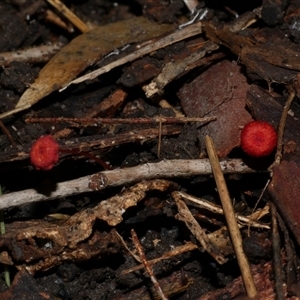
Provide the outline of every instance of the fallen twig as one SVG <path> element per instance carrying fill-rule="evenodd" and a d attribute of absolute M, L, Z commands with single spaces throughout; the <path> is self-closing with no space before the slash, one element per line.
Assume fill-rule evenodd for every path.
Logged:
<path fill-rule="evenodd" d="M 63 47 L 63 43 L 53 43 L 55 44 L 47 45 L 43 45 L 26 49 L 22 50 L 7 52 L 0 53 L 0 65 L 3 66 L 8 66 L 10 65 L 12 61 L 26 62 L 30 64 L 46 62 Z"/>
<path fill-rule="evenodd" d="M 50 4 L 60 11 L 62 14 L 82 32 L 86 32 L 90 30 L 90 28 L 78 17 L 67 7 L 59 0 L 47 0 Z"/>
<path fill-rule="evenodd" d="M 62 117 L 54 118 L 30 118 L 26 119 L 26 123 L 70 123 L 74 126 L 86 126 L 91 125 L 95 126 L 105 124 L 151 124 L 155 123 L 164 124 L 183 123 L 194 122 L 209 122 L 217 119 L 213 116 L 200 118 L 201 117 L 172 117 L 154 116 L 156 117 L 148 118 L 66 118 Z"/>
<path fill-rule="evenodd" d="M 191 242 L 187 242 L 186 244 L 179 246 L 176 247 L 170 251 L 169 251 L 165 253 L 161 256 L 159 257 L 148 261 L 148 264 L 152 266 L 153 265 L 160 261 L 165 260 L 171 259 L 180 254 L 198 249 L 199 249 L 197 245 L 196 245 Z M 143 265 L 139 265 L 122 271 L 123 276 L 125 274 L 126 274 L 139 270 L 143 268 Z M 123 241 L 122 240 L 123 245 L 124 245 L 128 251 L 133 252 L 128 249 L 126 243 L 125 246 Z M 131 253 L 131 255 L 136 255 L 133 253 Z M 136 256 L 135 259 L 137 259 Z"/>
<path fill-rule="evenodd" d="M 168 299 L 164 293 L 158 282 L 152 269 L 150 265 L 149 265 L 143 250 L 140 242 L 138 239 L 137 235 L 134 230 L 134 229 L 131 230 L 132 240 L 139 254 L 141 260 L 145 268 L 148 273 L 153 284 L 158 294 L 163 300 L 168 300 Z"/>
<path fill-rule="evenodd" d="M 202 199 L 196 197 L 180 191 L 176 192 L 184 199 L 188 200 L 193 203 L 194 203 L 194 205 L 205 209 L 217 214 L 223 214 L 223 209 L 218 205 L 209 201 Z M 238 220 L 239 221 L 243 223 L 243 225 L 248 224 L 250 228 L 251 227 L 270 229 L 270 225 L 262 223 L 258 222 L 253 217 L 253 213 L 249 216 L 245 216 L 238 214 L 236 216 Z"/>
<path fill-rule="evenodd" d="M 60 197 L 64 197 L 103 189 L 110 187 L 123 185 L 145 180 L 160 178 L 165 178 L 186 177 L 200 175 L 207 175 L 213 173 L 208 159 L 196 159 L 194 160 L 168 160 L 155 163 L 149 163 L 130 168 L 105 171 L 64 182 L 57 183 L 54 188 L 50 189 L 50 187 L 46 188 L 43 193 L 34 189 L 29 189 L 2 195 L 0 203 L 0 209 L 4 209 L 27 204 L 34 202 L 38 202 L 56 199 Z M 231 159 L 220 162 L 223 173 L 252 173 L 254 170 L 245 165 L 241 159 Z"/>

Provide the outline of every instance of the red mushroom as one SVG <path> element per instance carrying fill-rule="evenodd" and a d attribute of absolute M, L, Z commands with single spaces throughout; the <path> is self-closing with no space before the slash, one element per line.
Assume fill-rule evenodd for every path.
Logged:
<path fill-rule="evenodd" d="M 270 155 L 276 147 L 277 143 L 277 133 L 273 126 L 267 122 L 263 121 L 252 121 L 244 126 L 243 130 L 241 132 L 241 147 L 245 153 L 250 156 L 257 157 L 262 157 Z"/>
<path fill-rule="evenodd" d="M 36 169 L 41 170 L 49 170 L 58 162 L 59 158 L 59 145 L 51 135 L 44 135 L 46 136 L 42 136 L 34 142 L 30 151 L 30 156 L 31 162 L 35 167 Z"/>

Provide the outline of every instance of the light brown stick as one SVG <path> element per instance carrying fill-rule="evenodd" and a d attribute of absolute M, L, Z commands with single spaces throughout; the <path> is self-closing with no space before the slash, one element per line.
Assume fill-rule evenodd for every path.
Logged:
<path fill-rule="evenodd" d="M 213 173 L 216 183 L 218 191 L 223 208 L 224 213 L 234 249 L 237 257 L 238 263 L 240 267 L 241 273 L 246 291 L 249 298 L 257 297 L 257 291 L 253 279 L 249 263 L 243 249 L 242 243 L 242 239 L 237 222 L 235 214 L 229 194 L 219 161 L 216 152 L 213 141 L 210 136 L 206 136 L 205 141 L 206 147 L 210 161 Z"/>

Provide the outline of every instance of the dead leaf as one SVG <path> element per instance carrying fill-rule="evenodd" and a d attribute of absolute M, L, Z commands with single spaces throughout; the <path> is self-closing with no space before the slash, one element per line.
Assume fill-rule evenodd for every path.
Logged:
<path fill-rule="evenodd" d="M 35 81 L 24 93 L 18 102 L 15 108 L 27 108 L 52 92 L 64 87 L 67 83 L 73 79 L 82 71 L 87 67 L 93 64 L 106 54 L 125 45 L 136 42 L 141 42 L 163 34 L 173 29 L 175 25 L 169 25 L 165 24 L 159 25 L 148 20 L 143 17 L 139 17 L 128 20 L 118 22 L 99 27 L 81 35 L 74 39 L 52 58 L 49 62 L 40 72 L 39 76 Z"/>

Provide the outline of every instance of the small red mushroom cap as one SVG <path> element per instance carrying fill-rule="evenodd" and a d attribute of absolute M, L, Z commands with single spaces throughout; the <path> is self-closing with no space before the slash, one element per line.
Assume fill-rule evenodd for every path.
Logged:
<path fill-rule="evenodd" d="M 34 142 L 30 151 L 30 156 L 31 162 L 35 167 L 36 169 L 41 170 L 49 170 L 58 162 L 59 158 L 59 146 L 58 144 L 51 135 L 44 135 L 46 136 L 42 136 Z"/>
<path fill-rule="evenodd" d="M 257 157 L 262 157 L 270 155 L 276 147 L 277 143 L 277 133 L 273 126 L 267 122 L 263 121 L 252 121 L 244 126 L 243 130 L 241 132 L 241 147 L 245 153 L 250 156 Z"/>

